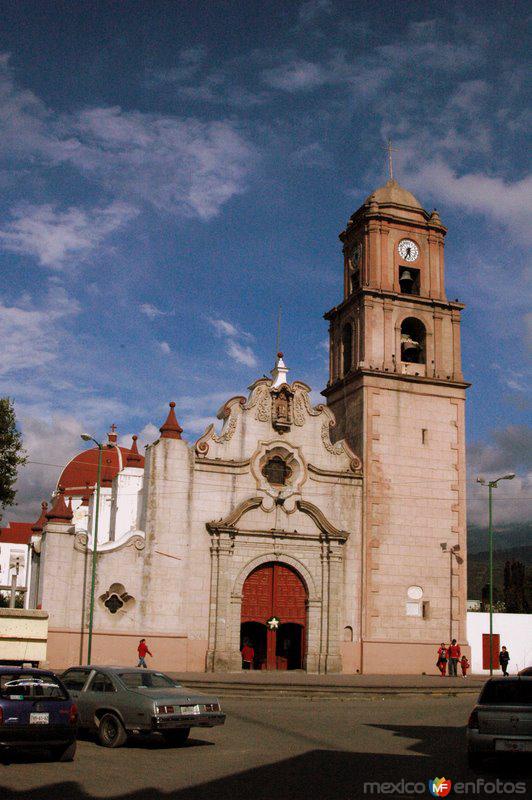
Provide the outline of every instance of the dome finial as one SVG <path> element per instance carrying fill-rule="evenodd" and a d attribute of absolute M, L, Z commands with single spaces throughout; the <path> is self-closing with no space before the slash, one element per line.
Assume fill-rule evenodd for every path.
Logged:
<path fill-rule="evenodd" d="M 160 428 L 161 438 L 181 439 L 181 434 L 183 431 L 176 418 L 174 409 L 176 404 L 173 401 L 169 403 L 170 410 L 166 420 Z"/>

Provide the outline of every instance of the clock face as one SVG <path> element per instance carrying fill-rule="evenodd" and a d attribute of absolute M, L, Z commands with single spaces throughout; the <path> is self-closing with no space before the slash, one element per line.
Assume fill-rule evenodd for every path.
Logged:
<path fill-rule="evenodd" d="M 419 250 L 417 245 L 412 240 L 408 239 L 404 239 L 399 242 L 398 247 L 398 252 L 402 259 L 408 262 L 412 262 L 416 261 L 419 255 Z"/>

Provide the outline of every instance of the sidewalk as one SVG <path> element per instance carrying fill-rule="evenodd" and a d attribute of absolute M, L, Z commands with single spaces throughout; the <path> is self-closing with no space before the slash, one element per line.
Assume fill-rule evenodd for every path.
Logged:
<path fill-rule="evenodd" d="M 423 675 L 366 675 L 338 674 L 316 675 L 294 670 L 295 671 L 246 671 L 231 673 L 168 673 L 187 687 L 225 694 L 268 695 L 314 695 L 346 697 L 359 693 L 424 693 L 428 694 L 466 692 L 478 693 L 488 678 L 480 675 L 454 678 Z"/>

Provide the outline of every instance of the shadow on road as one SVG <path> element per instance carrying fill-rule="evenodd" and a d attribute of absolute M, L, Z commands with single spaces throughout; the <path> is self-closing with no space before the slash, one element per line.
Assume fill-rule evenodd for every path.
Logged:
<path fill-rule="evenodd" d="M 464 727 L 455 727 L 373 725 L 404 739 L 410 739 L 411 743 L 403 743 L 411 754 L 382 754 L 341 751 L 317 748 L 297 756 L 200 784 L 191 788 L 164 792 L 147 782 L 134 793 L 115 793 L 108 787 L 107 797 L 111 800 L 244 800 L 348 800 L 366 797 L 431 797 L 428 788 L 428 780 L 437 777 L 445 777 L 454 782 L 482 780 L 493 783 L 498 777 L 505 782 L 523 780 L 530 774 L 529 768 L 526 774 L 524 761 L 505 762 L 501 765 L 477 774 L 469 770 L 466 764 Z M 31 791 L 0 790 L 1 800 L 94 800 L 95 795 L 87 794 L 78 783 L 65 781 L 43 786 Z M 399 784 L 402 780 L 406 782 L 424 783 L 425 792 L 381 792 L 374 782 Z M 470 797 L 494 797 L 507 796 L 505 792 L 484 791 L 477 785 L 478 791 L 468 793 Z M 374 789 L 364 791 L 364 783 L 373 783 Z"/>

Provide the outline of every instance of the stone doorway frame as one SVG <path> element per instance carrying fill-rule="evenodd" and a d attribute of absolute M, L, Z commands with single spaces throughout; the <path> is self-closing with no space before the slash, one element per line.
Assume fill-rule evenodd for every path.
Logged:
<path fill-rule="evenodd" d="M 305 630 L 306 637 L 304 650 L 303 669 L 316 673 L 318 660 L 319 650 L 310 655 L 311 642 L 319 646 L 319 637 L 321 598 L 316 589 L 314 579 L 305 565 L 297 559 L 284 553 L 271 553 L 255 557 L 242 568 L 234 583 L 231 595 L 231 617 L 229 625 L 231 640 L 231 651 L 235 650 L 235 639 L 238 653 L 238 666 L 234 669 L 240 669 L 241 661 L 239 649 L 242 612 L 243 589 L 246 580 L 256 569 L 269 564 L 285 565 L 293 569 L 305 587 L 307 595 L 307 612 Z M 311 623 L 314 627 L 311 635 Z"/>

